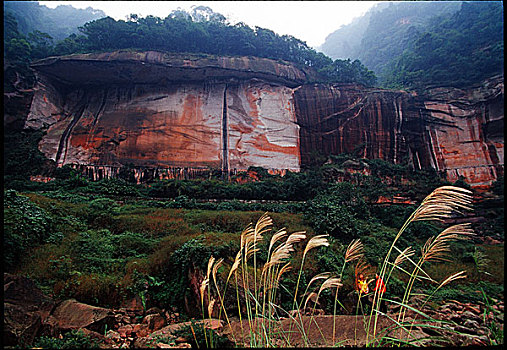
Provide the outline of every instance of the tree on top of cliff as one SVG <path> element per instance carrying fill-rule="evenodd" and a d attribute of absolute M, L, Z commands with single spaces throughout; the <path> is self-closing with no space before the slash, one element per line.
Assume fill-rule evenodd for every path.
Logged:
<path fill-rule="evenodd" d="M 375 75 L 363 66 L 360 61 L 340 60 L 335 61 L 323 54 L 311 48 L 304 42 L 290 35 L 281 36 L 268 29 L 258 27 L 252 28 L 243 23 L 230 24 L 224 16 L 205 6 L 196 6 L 189 12 L 182 10 L 174 11 L 164 18 L 149 15 L 144 18 L 132 13 L 126 20 L 116 20 L 110 17 L 105 17 L 86 23 L 79 28 L 80 35 L 73 33 L 53 46 L 51 36 L 40 30 L 34 31 L 25 41 L 30 44 L 28 48 L 30 52 L 24 55 L 34 59 L 55 55 L 66 55 L 75 53 L 102 52 L 123 49 L 154 50 L 167 52 L 200 53 L 213 55 L 252 56 L 292 62 L 299 66 L 311 67 L 321 74 L 320 82 L 358 83 L 372 87 L 376 81 Z"/>
<path fill-rule="evenodd" d="M 376 79 L 375 75 L 363 66 L 360 61 L 340 60 L 335 61 L 311 48 L 304 42 L 290 35 L 281 36 L 268 29 L 258 27 L 252 28 L 241 22 L 233 25 L 228 23 L 223 15 L 214 12 L 208 7 L 200 6 L 193 9 L 191 13 L 180 10 L 174 11 L 165 18 L 150 16 L 143 18 L 132 14 L 127 21 L 120 20 L 116 21 L 109 17 L 86 23 L 80 30 L 83 34 L 81 51 L 97 51 L 127 49 L 157 50 L 171 52 L 203 53 L 214 55 L 252 56 L 289 61 L 299 65 L 312 67 L 322 74 L 324 82 L 354 82 L 369 86 L 375 85 Z M 65 54 L 69 52 L 57 52 L 57 54 Z"/>

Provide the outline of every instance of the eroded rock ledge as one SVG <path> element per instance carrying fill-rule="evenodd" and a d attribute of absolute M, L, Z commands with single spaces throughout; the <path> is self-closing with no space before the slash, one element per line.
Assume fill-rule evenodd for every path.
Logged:
<path fill-rule="evenodd" d="M 316 78 L 316 72 L 306 68 L 301 69 L 288 62 L 254 57 L 233 57 L 192 54 L 164 53 L 153 51 L 142 52 L 121 50 L 113 52 L 101 53 L 76 54 L 67 56 L 51 57 L 33 63 L 32 67 L 45 75 L 65 84 L 74 85 L 89 85 L 132 83 L 139 84 L 164 84 L 175 81 L 199 81 L 229 79 L 250 79 L 255 78 L 294 87 Z"/>

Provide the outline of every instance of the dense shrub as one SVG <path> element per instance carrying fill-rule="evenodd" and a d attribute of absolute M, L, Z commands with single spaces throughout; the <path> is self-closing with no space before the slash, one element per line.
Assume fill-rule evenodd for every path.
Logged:
<path fill-rule="evenodd" d="M 95 182 L 88 182 L 87 188 L 83 189 L 84 191 L 94 193 L 113 196 L 120 196 L 135 197 L 142 196 L 142 194 L 139 187 L 134 184 L 125 181 L 121 179 L 105 179 Z"/>
<path fill-rule="evenodd" d="M 159 180 L 154 182 L 145 190 L 147 195 L 151 197 L 168 198 L 211 199 L 274 200 L 289 200 L 293 201 L 306 200 L 312 198 L 322 186 L 319 178 L 312 172 L 295 173 L 289 172 L 283 177 L 276 175 L 258 175 L 264 173 L 260 171 L 257 173 L 258 181 L 242 183 L 227 182 L 215 179 L 209 180 Z"/>
<path fill-rule="evenodd" d="M 37 348 L 48 349 L 83 349 L 100 348 L 99 345 L 100 345 L 96 340 L 91 337 L 86 335 L 83 331 L 79 330 L 73 330 L 69 332 L 64 334 L 63 334 L 62 338 L 40 337 L 35 339 L 33 347 Z"/>
<path fill-rule="evenodd" d="M 73 241 L 71 248 L 72 257 L 75 264 L 81 271 L 97 273 L 112 273 L 117 269 L 121 269 L 126 261 L 137 258 L 145 257 L 152 252 L 158 240 L 146 237 L 142 234 L 128 231 L 120 234 L 112 234 L 108 229 L 100 229 L 98 230 L 89 230 L 79 233 Z"/>
<path fill-rule="evenodd" d="M 313 200 L 309 201 L 305 214 L 305 218 L 310 225 L 320 234 L 326 234 L 346 240 L 359 237 L 359 227 L 361 224 L 358 220 L 368 218 L 369 212 L 366 203 L 355 186 L 349 183 L 344 182 L 331 185 L 325 192 L 316 196 Z"/>
<path fill-rule="evenodd" d="M 202 242 L 202 238 L 189 240 L 173 253 L 169 259 L 169 263 L 163 276 L 165 283 L 165 295 L 168 299 L 160 301 L 168 305 L 173 305 L 178 306 L 183 305 L 185 296 L 189 292 L 188 287 L 188 274 L 190 269 L 198 268 L 202 271 L 205 271 L 209 256 L 212 255 L 212 248 L 205 246 Z"/>
<path fill-rule="evenodd" d="M 28 250 L 46 242 L 50 237 L 51 227 L 53 223 L 51 218 L 47 212 L 38 206 L 32 203 L 29 199 L 24 196 L 19 195 L 13 190 L 8 190 L 4 192 L 4 240 L 3 244 L 4 252 L 4 263 L 7 271 L 12 271 L 19 263 Z"/>
<path fill-rule="evenodd" d="M 107 198 L 100 198 L 91 201 L 88 206 L 88 217 L 87 217 L 89 224 L 95 227 L 110 227 L 112 223 L 113 217 L 118 211 L 118 206 L 114 200 Z"/>

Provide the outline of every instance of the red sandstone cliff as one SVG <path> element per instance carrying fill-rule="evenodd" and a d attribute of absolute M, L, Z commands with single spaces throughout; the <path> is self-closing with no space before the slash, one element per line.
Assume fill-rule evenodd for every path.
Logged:
<path fill-rule="evenodd" d="M 313 152 L 328 154 L 347 152 L 355 152 L 366 158 L 380 158 L 396 163 L 408 160 L 415 168 L 430 167 L 446 172 L 451 181 L 462 175 L 470 183 L 477 186 L 488 185 L 503 173 L 503 77 L 493 79 L 474 89 L 434 89 L 420 96 L 401 91 L 369 89 L 354 85 L 311 84 L 317 76 L 310 70 L 301 70 L 288 63 L 249 57 L 240 58 L 178 55 L 153 52 L 123 52 L 77 55 L 46 59 L 33 64 L 39 78 L 25 127 L 48 129 L 38 148 L 59 165 L 72 164 L 92 172 L 92 176 L 114 176 L 121 166 L 132 164 L 156 177 L 184 177 L 213 168 L 225 171 L 244 170 L 251 166 L 296 171 L 309 161 Z"/>
<path fill-rule="evenodd" d="M 294 98 L 298 122 L 301 128 L 300 133 L 301 157 L 303 163 L 308 162 L 316 149 L 325 154 L 355 153 L 365 158 L 378 158 L 397 163 L 407 160 L 416 168 L 432 167 L 445 173 L 450 181 L 456 181 L 461 175 L 473 186 L 488 186 L 503 173 L 504 163 L 503 149 L 504 145 L 503 121 L 504 117 L 503 96 L 503 76 L 488 80 L 475 88 L 464 90 L 452 88 L 433 89 L 420 96 L 401 91 L 368 89 L 353 85 L 307 84 L 295 89 Z"/>
<path fill-rule="evenodd" d="M 430 90 L 424 97 L 424 108 L 420 109 L 425 122 L 424 138 L 431 157 L 430 165 L 438 170 L 445 171 L 449 180 L 454 181 L 463 176 L 467 182 L 477 187 L 482 186 L 488 186 L 496 179 L 503 174 L 504 164 L 504 85 L 503 76 L 491 79 L 476 88 L 464 90 L 449 88 L 439 88 Z"/>

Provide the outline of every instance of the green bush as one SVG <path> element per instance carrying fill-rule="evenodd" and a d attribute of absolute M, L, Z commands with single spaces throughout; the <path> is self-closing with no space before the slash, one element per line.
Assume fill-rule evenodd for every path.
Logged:
<path fill-rule="evenodd" d="M 35 340 L 33 346 L 34 348 L 51 349 L 86 349 L 99 348 L 100 343 L 99 345 L 98 341 L 86 335 L 83 331 L 79 330 L 73 330 L 64 334 L 62 338 L 40 337 Z"/>
<path fill-rule="evenodd" d="M 114 200 L 107 198 L 101 198 L 90 201 L 88 208 L 88 223 L 95 227 L 111 227 L 113 220 L 113 216 L 118 213 L 119 206 L 117 204 Z"/>
<path fill-rule="evenodd" d="M 158 240 L 148 237 L 147 238 L 144 234 L 127 231 L 126 232 L 112 236 L 112 239 L 115 245 L 115 249 L 113 255 L 115 258 L 130 259 L 146 257 L 148 254 L 152 252 Z"/>
<path fill-rule="evenodd" d="M 192 239 L 185 243 L 171 255 L 169 262 L 162 276 L 167 288 L 164 296 L 169 299 L 159 301 L 166 305 L 173 305 L 178 306 L 183 305 L 185 296 L 188 292 L 188 271 L 192 268 L 198 268 L 202 271 L 205 271 L 207 262 L 212 252 L 212 248 L 204 246 L 202 238 Z"/>
<path fill-rule="evenodd" d="M 42 244 L 54 239 L 49 233 L 52 232 L 53 222 L 48 212 L 31 202 L 27 197 L 19 195 L 13 190 L 8 190 L 4 192 L 4 239 L 3 243 L 4 253 L 4 263 L 7 271 L 12 271 L 21 261 L 23 256 L 27 254 L 28 250 Z"/>
<path fill-rule="evenodd" d="M 75 203 L 88 203 L 92 200 L 97 199 L 98 195 L 73 193 L 62 189 L 59 189 L 55 191 L 48 192 L 42 193 L 45 197 L 61 200 L 66 202 Z"/>
<path fill-rule="evenodd" d="M 321 247 L 317 252 L 315 257 L 317 262 L 318 270 L 323 271 L 340 271 L 343 265 L 344 260 L 344 256 L 347 246 L 338 240 L 330 236 L 328 240 L 330 244 L 328 247 Z"/>
<path fill-rule="evenodd" d="M 191 325 L 186 325 L 176 330 L 172 333 L 175 337 L 182 337 L 188 340 L 191 345 L 193 349 L 207 348 L 211 347 L 216 348 L 230 348 L 234 347 L 234 343 L 231 342 L 227 337 L 223 335 L 219 335 L 215 330 L 209 329 L 204 329 L 202 322 L 191 321 Z M 206 335 L 203 333 L 206 332 Z"/>
<path fill-rule="evenodd" d="M 146 237 L 142 234 L 127 231 L 119 234 L 113 234 L 107 229 L 81 231 L 72 243 L 71 248 L 71 255 L 76 266 L 80 271 L 92 273 L 112 273 L 121 268 L 129 260 L 145 257 L 153 251 L 154 247 L 158 240 Z"/>
<path fill-rule="evenodd" d="M 377 219 L 381 223 L 386 226 L 397 228 L 401 228 L 405 221 L 415 209 L 413 205 L 388 204 L 386 205 L 370 205 L 370 211 L 371 215 Z"/>
<path fill-rule="evenodd" d="M 359 237 L 359 228 L 361 224 L 358 220 L 368 218 L 369 212 L 366 203 L 360 195 L 357 187 L 349 183 L 344 182 L 334 184 L 327 189 L 324 193 L 316 196 L 313 200 L 309 201 L 305 215 L 306 220 L 318 234 L 326 234 L 349 241 L 350 239 Z"/>
<path fill-rule="evenodd" d="M 71 247 L 72 256 L 75 263 L 81 271 L 97 273 L 102 273 L 111 271 L 113 266 L 114 266 L 120 261 L 114 257 L 116 249 L 114 239 L 110 231 L 106 229 L 102 229 L 98 230 L 89 230 L 79 233 L 77 238 L 73 243 Z"/>
<path fill-rule="evenodd" d="M 86 185 L 86 188 L 81 189 L 86 192 L 95 193 L 112 196 L 140 197 L 144 196 L 143 195 L 141 190 L 141 186 L 135 184 L 129 183 L 121 179 L 104 179 L 94 182 L 89 181 Z"/>

